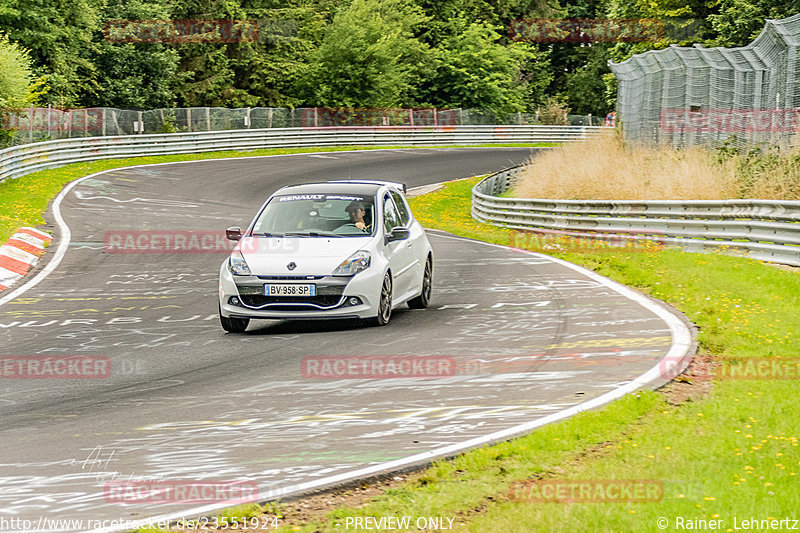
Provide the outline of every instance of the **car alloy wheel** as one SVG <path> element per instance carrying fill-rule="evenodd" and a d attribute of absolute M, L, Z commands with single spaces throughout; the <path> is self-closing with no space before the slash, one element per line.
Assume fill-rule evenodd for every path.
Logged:
<path fill-rule="evenodd" d="M 408 301 L 408 307 L 415 309 L 425 309 L 430 303 L 432 288 L 432 281 L 433 271 L 432 258 L 429 256 L 426 262 L 423 277 L 420 295 Z"/>
<path fill-rule="evenodd" d="M 392 279 L 390 274 L 388 271 L 384 277 L 381 289 L 378 311 L 378 315 L 371 320 L 372 324 L 378 326 L 382 326 L 388 323 L 390 319 L 392 311 Z"/>

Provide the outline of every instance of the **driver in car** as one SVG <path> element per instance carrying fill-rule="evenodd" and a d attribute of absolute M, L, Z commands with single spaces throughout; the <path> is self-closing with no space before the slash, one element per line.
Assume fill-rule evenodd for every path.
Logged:
<path fill-rule="evenodd" d="M 349 215 L 351 223 L 362 230 L 366 231 L 370 228 L 364 220 L 364 218 L 366 211 L 363 203 L 353 201 L 345 208 Z"/>

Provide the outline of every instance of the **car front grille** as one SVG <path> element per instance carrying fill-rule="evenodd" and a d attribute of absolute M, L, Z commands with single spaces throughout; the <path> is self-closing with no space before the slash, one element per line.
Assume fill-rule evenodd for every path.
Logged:
<path fill-rule="evenodd" d="M 263 294 L 264 290 L 263 284 L 257 285 L 238 285 L 240 300 L 246 307 L 260 308 L 265 306 L 269 309 L 278 310 L 293 310 L 314 309 L 334 306 L 341 300 L 345 285 L 316 285 L 316 296 L 267 296 Z"/>
<path fill-rule="evenodd" d="M 311 297 L 280 297 L 260 295 L 241 295 L 241 300 L 246 306 L 253 307 L 259 307 L 270 304 L 274 304 L 293 309 L 300 307 L 306 307 L 296 304 L 311 304 L 321 307 L 330 307 L 336 305 L 341 298 L 341 295 L 319 295 Z"/>

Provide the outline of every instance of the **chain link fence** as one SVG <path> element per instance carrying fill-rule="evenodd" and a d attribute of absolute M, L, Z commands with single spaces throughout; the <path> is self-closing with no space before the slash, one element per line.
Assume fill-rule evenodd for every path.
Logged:
<path fill-rule="evenodd" d="M 727 142 L 739 148 L 758 145 L 775 145 L 785 148 L 799 145 L 797 134 L 800 130 L 800 81 L 797 76 L 800 45 L 800 14 L 784 19 L 767 21 L 761 34 L 749 45 L 737 48 L 674 47 L 636 55 L 623 62 L 609 64 L 619 83 L 617 102 L 618 117 L 626 140 L 651 144 L 663 143 L 677 147 L 701 145 L 716 145 Z"/>
<path fill-rule="evenodd" d="M 143 110 L 130 110 L 111 108 L 64 109 L 31 107 L 2 113 L 0 121 L 0 146 L 12 146 L 36 142 L 71 138 L 143 134 L 302 127 L 309 128 L 364 126 L 438 126 L 515 124 L 522 125 L 535 125 L 546 124 L 537 113 L 516 113 L 502 117 L 490 111 L 470 109 L 342 109 L 320 108 L 231 108 L 208 107 Z M 601 117 L 589 115 L 565 115 L 559 125 L 602 125 Z"/>

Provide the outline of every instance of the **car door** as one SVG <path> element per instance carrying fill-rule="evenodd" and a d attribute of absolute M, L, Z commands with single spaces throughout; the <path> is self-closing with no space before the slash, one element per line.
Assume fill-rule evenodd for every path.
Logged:
<path fill-rule="evenodd" d="M 384 253 L 389 263 L 393 276 L 393 298 L 397 300 L 406 297 L 408 292 L 414 287 L 415 269 L 416 264 L 412 248 L 412 239 L 407 239 L 388 242 L 384 238 Z M 384 235 L 388 236 L 395 227 L 403 227 L 399 212 L 391 196 L 388 192 L 384 194 L 382 203 L 383 211 Z"/>
<path fill-rule="evenodd" d="M 410 208 L 401 194 L 396 191 L 392 190 L 390 194 L 395 202 L 402 226 L 409 229 L 409 241 L 407 245 L 410 249 L 414 260 L 414 266 L 412 269 L 412 278 L 410 284 L 410 290 L 415 290 L 421 287 L 427 248 L 424 241 L 424 229 L 418 224 L 413 222 Z"/>

